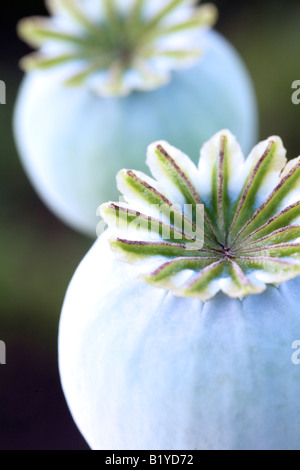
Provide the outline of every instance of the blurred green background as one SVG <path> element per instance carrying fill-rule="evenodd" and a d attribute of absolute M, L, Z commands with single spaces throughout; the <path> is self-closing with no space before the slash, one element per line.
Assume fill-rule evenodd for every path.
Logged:
<path fill-rule="evenodd" d="M 7 86 L 7 105 L 0 105 L 0 190 L 1 212 L 0 237 L 0 339 L 7 343 L 7 366 L 0 366 L 0 450 L 21 449 L 88 449 L 71 418 L 61 390 L 57 367 L 57 333 L 60 312 L 66 289 L 76 267 L 93 242 L 68 229 L 47 210 L 35 194 L 22 170 L 14 144 L 11 126 L 13 107 L 22 74 L 18 67 L 18 60 L 30 50 L 16 37 L 15 26 L 18 20 L 24 16 L 47 14 L 42 0 L 33 0 L 22 3 L 12 0 L 1 5 L 0 23 L 1 27 L 0 79 L 5 81 Z M 220 0 L 215 2 L 220 9 L 220 18 L 216 28 L 232 42 L 243 57 L 253 78 L 260 110 L 260 137 L 265 138 L 276 133 L 282 137 L 290 158 L 300 154 L 300 134 L 298 130 L 300 107 L 291 103 L 292 82 L 300 78 L 300 5 L 298 0 L 256 0 L 246 1 Z"/>

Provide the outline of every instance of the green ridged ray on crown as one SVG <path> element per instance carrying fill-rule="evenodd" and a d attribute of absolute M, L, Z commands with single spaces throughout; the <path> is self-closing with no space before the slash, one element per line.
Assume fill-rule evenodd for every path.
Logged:
<path fill-rule="evenodd" d="M 217 16 L 217 9 L 211 4 L 197 6 L 197 1 L 189 0 L 46 0 L 47 5 L 52 17 L 34 17 L 21 20 L 18 27 L 19 35 L 31 46 L 40 50 L 36 53 L 30 54 L 21 61 L 21 66 L 27 71 L 37 68 L 44 69 L 67 65 L 67 75 L 64 80 L 65 84 L 76 86 L 87 86 L 99 95 L 127 95 L 133 90 L 151 90 L 169 82 L 171 78 L 170 71 L 194 64 L 198 60 L 202 53 L 199 31 L 214 24 Z"/>
<path fill-rule="evenodd" d="M 202 147 L 198 168 L 182 152 L 163 141 L 154 143 L 148 148 L 147 163 L 154 178 L 131 170 L 122 170 L 117 177 L 118 188 L 125 198 L 126 203 L 109 203 L 101 205 L 101 215 L 111 228 L 114 236 L 111 240 L 111 247 L 123 261 L 136 264 L 146 281 L 160 288 L 171 290 L 175 295 L 194 297 L 206 301 L 220 291 L 234 298 L 242 298 L 249 294 L 257 294 L 263 292 L 269 284 L 277 285 L 300 274 L 300 157 L 287 162 L 286 153 L 280 138 L 275 136 L 259 143 L 245 159 L 235 138 L 229 131 L 225 130 L 218 133 Z M 195 217 L 196 210 L 204 204 L 203 219 Z"/>

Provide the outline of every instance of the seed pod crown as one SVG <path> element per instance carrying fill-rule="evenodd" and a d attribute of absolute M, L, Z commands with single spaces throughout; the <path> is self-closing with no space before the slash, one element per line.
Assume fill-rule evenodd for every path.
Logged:
<path fill-rule="evenodd" d="M 38 53 L 31 54 L 22 60 L 21 65 L 26 70 L 60 67 L 65 85 L 80 86 L 84 85 L 99 95 L 127 95 L 133 90 L 151 90 L 169 82 L 171 78 L 171 71 L 194 64 L 202 53 L 201 37 L 199 33 L 204 28 L 210 27 L 216 21 L 217 11 L 213 5 L 209 4 L 198 7 L 195 1 L 186 0 L 47 0 L 47 6 L 52 16 L 48 18 L 34 17 L 21 20 L 18 27 L 19 35 L 30 45 L 39 49 Z"/>
<path fill-rule="evenodd" d="M 108 203 L 101 206 L 101 215 L 114 232 L 111 242 L 112 249 L 125 261 L 136 264 L 143 278 L 148 282 L 160 288 L 171 290 L 175 295 L 194 297 L 206 301 L 221 291 L 233 298 L 242 298 L 249 294 L 258 294 L 264 291 L 268 284 L 277 285 L 300 274 L 300 157 L 287 161 L 286 152 L 279 137 L 273 136 L 255 146 L 246 160 L 237 141 L 229 131 L 223 130 L 202 146 L 198 169 L 185 154 L 163 141 L 154 143 L 148 148 L 147 163 L 154 178 L 133 170 L 122 170 L 117 177 L 118 188 L 125 198 L 126 203 Z"/>

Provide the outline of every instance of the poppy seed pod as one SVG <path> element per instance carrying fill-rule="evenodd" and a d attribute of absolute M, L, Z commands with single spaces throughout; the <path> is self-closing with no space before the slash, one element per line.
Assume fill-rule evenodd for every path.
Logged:
<path fill-rule="evenodd" d="M 27 72 L 17 100 L 14 121 L 15 138 L 24 167 L 33 185 L 47 206 L 64 221 L 76 229 L 95 236 L 97 220 L 96 211 L 100 204 L 117 196 L 114 187 L 115 174 L 123 167 L 143 167 L 141 156 L 151 142 L 164 138 L 196 158 L 199 145 L 221 128 L 228 127 L 237 135 L 245 151 L 249 150 L 257 136 L 257 109 L 252 84 L 244 65 L 233 47 L 218 33 L 210 29 L 216 19 L 216 8 L 212 5 L 195 6 L 195 2 L 188 0 L 127 0 L 49 0 L 47 4 L 52 16 L 48 18 L 36 17 L 22 20 L 18 28 L 20 36 L 39 51 L 24 58 L 20 64 Z"/>
<path fill-rule="evenodd" d="M 96 242 L 75 273 L 67 292 L 62 312 L 59 337 L 59 361 L 62 384 L 72 414 L 81 432 L 93 449 L 182 450 L 259 450 L 299 449 L 300 407 L 299 403 L 300 375 L 294 349 L 300 334 L 299 300 L 300 248 L 300 157 L 288 162 L 281 138 L 274 136 L 258 144 L 245 160 L 238 142 L 229 131 L 223 130 L 202 146 L 198 169 L 185 154 L 163 141 L 154 143 L 148 148 L 147 162 L 153 177 L 131 170 L 122 170 L 116 178 L 126 202 L 102 204 L 101 212 L 109 227 Z M 197 224 L 197 206 L 205 208 Z"/>

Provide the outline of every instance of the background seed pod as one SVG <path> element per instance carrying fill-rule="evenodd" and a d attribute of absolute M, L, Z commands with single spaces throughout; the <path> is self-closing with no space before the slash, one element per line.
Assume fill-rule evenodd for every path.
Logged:
<path fill-rule="evenodd" d="M 88 81 L 74 88 L 64 85 L 65 76 L 72 73 L 74 66 L 72 62 L 45 70 L 30 71 L 25 79 L 17 101 L 14 123 L 16 143 L 27 174 L 42 199 L 53 212 L 72 227 L 95 237 L 97 208 L 102 202 L 115 198 L 117 194 L 113 190 L 116 173 L 124 167 L 143 167 L 142 157 L 143 151 L 153 140 L 165 139 L 180 147 L 197 161 L 199 145 L 220 129 L 225 127 L 231 129 L 239 139 L 246 153 L 257 139 L 258 121 L 256 101 L 252 83 L 245 66 L 235 50 L 223 37 L 213 31 L 205 31 L 200 38 L 195 37 L 195 43 L 203 52 L 203 56 L 194 64 L 183 70 L 172 71 L 169 83 L 159 82 L 156 89 L 145 91 L 135 90 L 126 96 L 98 96 Z M 41 49 L 40 55 L 50 45 L 46 42 Z M 180 40 L 178 48 L 183 47 Z"/>

